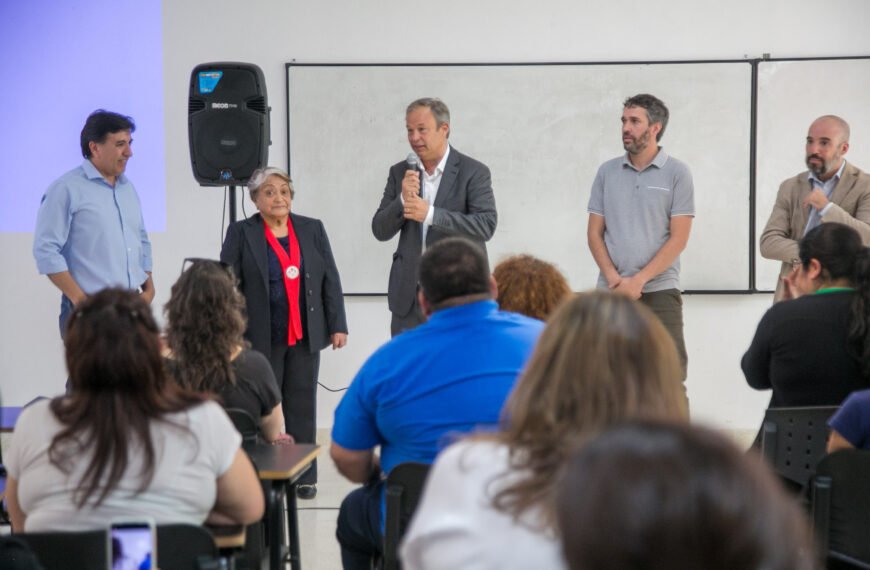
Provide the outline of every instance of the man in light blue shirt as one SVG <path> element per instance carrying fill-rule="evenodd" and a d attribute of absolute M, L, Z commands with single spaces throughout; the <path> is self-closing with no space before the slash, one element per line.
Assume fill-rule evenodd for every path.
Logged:
<path fill-rule="evenodd" d="M 62 337 L 67 319 L 73 307 L 87 296 L 107 287 L 121 287 L 140 291 L 146 301 L 150 303 L 154 296 L 151 245 L 146 232 L 139 199 L 134 187 L 124 174 L 127 162 L 132 155 L 131 144 L 135 125 L 130 117 L 98 109 L 88 117 L 80 138 L 82 153 L 85 159 L 80 166 L 66 173 L 48 187 L 38 211 L 33 248 L 38 271 L 46 275 L 63 294 L 59 322 Z"/>

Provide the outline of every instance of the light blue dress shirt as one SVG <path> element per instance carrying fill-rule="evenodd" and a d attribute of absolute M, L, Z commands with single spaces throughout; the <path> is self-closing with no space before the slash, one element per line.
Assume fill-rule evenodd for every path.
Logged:
<path fill-rule="evenodd" d="M 133 185 L 123 174 L 117 178 L 114 188 L 107 182 L 89 160 L 85 159 L 80 166 L 66 173 L 50 185 L 43 197 L 38 211 L 33 248 L 33 252 L 39 273 L 48 274 L 68 271 L 86 294 L 92 294 L 107 287 L 137 288 L 145 282 L 152 269 L 152 251 L 145 227 L 139 198 Z"/>
<path fill-rule="evenodd" d="M 808 178 L 813 189 L 817 188 L 821 190 L 829 200 L 842 175 L 846 164 L 846 160 L 843 160 L 840 167 L 835 175 L 826 181 L 822 181 L 812 172 L 808 172 Z M 804 230 L 804 235 L 819 225 L 822 218 L 832 206 L 833 202 L 830 202 L 824 207 L 820 211 L 811 206 L 807 223 Z"/>

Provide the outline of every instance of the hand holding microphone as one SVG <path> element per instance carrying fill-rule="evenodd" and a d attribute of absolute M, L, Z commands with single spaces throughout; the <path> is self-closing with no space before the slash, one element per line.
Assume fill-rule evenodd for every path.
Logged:
<path fill-rule="evenodd" d="M 419 167 L 419 160 L 416 154 L 411 152 L 406 159 L 407 167 L 402 183 L 402 196 L 404 204 L 403 213 L 405 219 L 413 220 L 419 222 L 424 222 L 429 209 L 429 203 L 421 197 L 421 185 Z"/>
<path fill-rule="evenodd" d="M 403 200 L 407 201 L 420 196 L 420 183 L 419 160 L 416 154 L 412 152 L 408 154 L 406 159 L 407 167 L 402 183 L 402 194 Z"/>

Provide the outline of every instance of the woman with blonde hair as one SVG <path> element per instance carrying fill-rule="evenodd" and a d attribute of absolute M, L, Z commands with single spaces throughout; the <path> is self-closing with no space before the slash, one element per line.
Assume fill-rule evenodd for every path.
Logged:
<path fill-rule="evenodd" d="M 681 368 L 673 341 L 657 318 L 643 305 L 612 292 L 597 291 L 579 294 L 554 312 L 539 341 L 526 370 L 521 376 L 503 411 L 502 428 L 498 433 L 477 436 L 455 444 L 441 454 L 433 467 L 422 499 L 401 551 L 406 568 L 565 568 L 555 527 L 554 488 L 567 459 L 581 444 L 616 422 L 630 418 L 688 419 L 687 405 L 681 381 Z"/>

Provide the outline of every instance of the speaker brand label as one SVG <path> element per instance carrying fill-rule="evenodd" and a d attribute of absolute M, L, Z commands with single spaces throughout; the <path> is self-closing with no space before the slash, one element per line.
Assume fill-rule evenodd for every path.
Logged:
<path fill-rule="evenodd" d="M 223 75 L 223 71 L 202 71 L 198 73 L 199 90 L 201 94 L 205 94 L 212 93 L 217 86 Z"/>
<path fill-rule="evenodd" d="M 233 109 L 238 108 L 238 105 L 234 103 L 225 103 L 211 102 L 211 109 Z"/>

